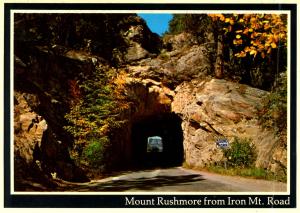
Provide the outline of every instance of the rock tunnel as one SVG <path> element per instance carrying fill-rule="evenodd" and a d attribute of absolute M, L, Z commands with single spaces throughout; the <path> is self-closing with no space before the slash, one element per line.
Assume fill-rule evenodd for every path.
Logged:
<path fill-rule="evenodd" d="M 183 147 L 183 134 L 181 126 L 181 118 L 174 113 L 164 113 L 162 114 L 158 114 L 146 117 L 135 122 L 132 127 L 132 134 L 131 138 L 133 150 L 133 166 L 138 169 L 144 169 L 156 167 L 165 167 L 178 166 L 182 164 L 184 156 Z M 157 136 L 161 137 L 162 141 L 162 145 L 163 149 L 159 151 L 151 151 L 147 150 L 148 138 L 153 136 Z"/>

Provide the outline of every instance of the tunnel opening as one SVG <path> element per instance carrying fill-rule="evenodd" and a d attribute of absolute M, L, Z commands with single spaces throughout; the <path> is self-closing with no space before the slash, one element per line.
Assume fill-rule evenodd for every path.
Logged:
<path fill-rule="evenodd" d="M 180 166 L 182 163 L 184 158 L 183 145 L 183 132 L 181 126 L 181 118 L 174 113 L 165 113 L 150 116 L 139 120 L 133 124 L 132 129 L 133 164 L 134 168 L 139 169 L 144 169 L 158 167 L 165 167 Z"/>

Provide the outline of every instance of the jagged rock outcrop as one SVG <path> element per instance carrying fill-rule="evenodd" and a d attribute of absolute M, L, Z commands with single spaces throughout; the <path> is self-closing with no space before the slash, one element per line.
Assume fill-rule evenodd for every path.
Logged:
<path fill-rule="evenodd" d="M 157 54 L 161 44 L 159 37 L 157 35 L 153 35 L 150 30 L 146 27 L 144 22 L 140 19 L 138 19 L 140 23 L 136 25 L 130 26 L 130 28 L 124 33 L 124 37 L 126 42 L 128 46 L 126 53 L 124 55 L 124 60 L 128 63 L 143 59 L 147 57 L 154 56 Z"/>
<path fill-rule="evenodd" d="M 134 77 L 149 78 L 149 77 L 157 81 L 161 81 L 170 88 L 173 89 L 181 83 L 185 81 L 189 81 L 195 78 L 204 78 L 207 76 L 212 74 L 213 70 L 213 66 L 215 59 L 215 43 L 209 43 L 197 44 L 196 41 L 193 41 L 193 37 L 187 33 L 176 35 L 172 38 L 169 39 L 167 43 L 173 47 L 169 50 L 163 49 L 159 56 L 155 58 L 149 58 L 139 61 L 135 66 L 131 65 L 127 65 L 128 72 Z"/>
<path fill-rule="evenodd" d="M 160 44 L 159 37 L 151 32 L 143 20 L 134 14 L 17 14 L 15 18 L 15 49 L 14 54 L 15 68 L 14 72 L 15 98 L 15 132 L 14 145 L 16 168 L 15 166 L 16 183 L 18 187 L 18 181 L 28 179 L 35 172 L 31 169 L 36 167 L 40 174 L 38 178 L 51 180 L 51 174 L 59 178 L 71 181 L 87 181 L 86 172 L 77 166 L 70 157 L 68 149 L 73 145 L 73 137 L 63 128 L 67 124 L 65 116 L 78 100 L 75 87 L 77 81 L 102 66 L 108 66 L 112 63 L 117 66 L 146 57 L 150 57 L 159 52 Z M 136 55 L 136 47 L 141 54 Z"/>
<path fill-rule="evenodd" d="M 61 135 L 57 134 L 44 118 L 44 117 L 36 113 L 38 107 L 42 107 L 39 97 L 35 94 L 23 93 L 16 91 L 14 93 L 15 104 L 14 111 L 14 159 L 15 157 L 14 166 L 15 184 L 16 190 L 20 190 L 20 188 L 24 187 L 24 183 L 29 179 L 33 178 L 34 181 L 41 182 L 50 186 L 55 186 L 51 181 L 53 175 L 71 181 L 86 181 L 88 180 L 81 169 L 75 166 L 69 156 L 68 151 L 67 143 L 63 143 L 61 140 Z"/>
<path fill-rule="evenodd" d="M 264 168 L 276 173 L 282 172 L 286 169 L 287 161 L 287 151 L 281 139 L 271 130 L 263 130 L 257 119 L 257 112 L 262 106 L 262 99 L 268 92 L 244 85 L 224 80 L 213 79 L 212 71 L 215 60 L 215 43 L 208 43 L 198 44 L 193 40 L 193 36 L 185 33 L 169 37 L 165 43 L 165 47 L 170 48 L 161 53 L 157 58 L 141 60 L 137 66 L 126 66 L 131 76 L 142 78 L 150 78 L 161 82 L 168 87 L 173 89 L 175 93 L 172 97 L 171 111 L 177 113 L 182 119 L 182 129 L 184 136 L 184 150 L 186 163 L 195 167 L 204 167 L 215 162 L 222 160 L 223 155 L 220 149 L 216 147 L 216 139 L 225 137 L 232 141 L 234 137 L 245 138 L 251 138 L 257 148 L 258 154 L 256 166 Z"/>
<path fill-rule="evenodd" d="M 36 182 L 45 184 L 49 187 L 55 185 L 49 181 L 47 176 L 43 173 L 40 161 L 36 157 L 36 150 L 40 148 L 42 143 L 42 139 L 45 132 L 48 128 L 47 123 L 43 117 L 35 113 L 29 105 L 28 102 L 34 105 L 38 104 L 38 99 L 36 95 L 25 93 L 14 92 L 14 159 L 14 167 L 15 189 L 18 190 L 26 190 L 26 182 L 30 181 L 26 178 L 30 177 L 30 180 Z"/>
<path fill-rule="evenodd" d="M 125 131 L 126 139 L 122 139 L 127 141 L 122 147 L 128 147 L 130 143 L 131 131 L 132 123 L 140 119 L 144 119 L 148 116 L 154 116 L 160 113 L 175 113 L 181 117 L 182 121 L 184 156 L 184 160 L 189 166 L 202 168 L 223 160 L 223 152 L 215 145 L 218 138 L 226 138 L 231 142 L 236 138 L 250 138 L 257 148 L 257 158 L 255 165 L 269 170 L 276 173 L 284 172 L 287 164 L 287 150 L 282 144 L 280 139 L 273 130 L 264 130 L 258 122 L 257 112 L 262 108 L 262 100 L 268 93 L 268 92 L 248 86 L 223 80 L 210 78 L 204 79 L 196 79 L 182 83 L 173 91 L 161 83 L 151 79 L 144 79 L 128 77 L 126 86 L 128 95 L 136 97 L 135 106 L 130 113 L 126 116 L 130 121 Z M 138 69 L 137 67 L 131 67 L 131 70 Z M 140 67 L 140 71 L 144 68 Z"/>
<path fill-rule="evenodd" d="M 24 52 L 23 44 L 26 43 L 30 45 L 36 44 L 50 46 L 58 45 L 64 47 L 60 52 L 67 51 L 65 49 L 81 51 L 104 58 L 108 61 L 112 62 L 116 65 L 118 65 L 142 58 L 149 54 L 154 54 L 158 53 L 161 46 L 161 42 L 159 36 L 151 32 L 147 26 L 144 20 L 139 17 L 135 14 L 50 14 L 20 14 L 15 15 L 15 45 L 16 49 L 21 48 Z M 134 56 L 133 51 L 138 50 L 138 55 Z"/>
<path fill-rule="evenodd" d="M 185 82 L 175 89 L 176 94 L 172 103 L 172 110 L 183 118 L 182 126 L 184 137 L 184 145 L 185 159 L 186 163 L 192 166 L 201 168 L 222 160 L 223 155 L 221 149 L 216 146 L 217 139 L 226 137 L 229 141 L 233 141 L 234 137 L 243 138 L 250 138 L 257 147 L 258 156 L 256 162 L 256 166 L 265 168 L 276 172 L 281 169 L 282 165 L 286 165 L 286 149 L 282 149 L 280 141 L 276 136 L 274 131 L 262 129 L 257 120 L 257 110 L 262 107 L 262 98 L 268 93 L 264 91 L 244 85 L 217 79 L 206 80 L 198 80 L 196 79 L 190 82 Z"/>

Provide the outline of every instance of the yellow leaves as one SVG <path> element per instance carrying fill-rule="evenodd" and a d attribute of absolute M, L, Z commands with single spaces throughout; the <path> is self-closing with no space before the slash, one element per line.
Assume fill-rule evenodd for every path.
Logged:
<path fill-rule="evenodd" d="M 264 14 L 258 14 L 257 17 L 261 19 L 264 18 Z"/>
<path fill-rule="evenodd" d="M 272 28 L 271 31 L 271 33 L 276 34 L 274 33 L 279 33 L 280 31 L 280 30 L 276 28 Z"/>
<path fill-rule="evenodd" d="M 126 83 L 126 79 L 127 75 L 125 71 L 123 70 L 121 70 L 118 74 L 116 78 L 113 80 L 113 84 L 115 88 L 115 93 L 118 94 L 118 92 L 122 91 L 123 90 Z"/>
<path fill-rule="evenodd" d="M 238 57 L 246 57 L 247 54 L 243 51 L 239 52 L 241 53 L 236 53 L 235 56 Z"/>
<path fill-rule="evenodd" d="M 257 52 L 258 51 L 254 49 L 250 51 L 249 54 L 251 55 L 255 55 L 256 57 Z"/>
<path fill-rule="evenodd" d="M 264 26 L 264 30 L 268 30 L 270 28 L 270 24 L 266 23 Z"/>
<path fill-rule="evenodd" d="M 229 18 L 225 18 L 225 23 L 229 23 L 230 25 L 234 25 L 235 21 L 233 19 Z"/>
<path fill-rule="evenodd" d="M 233 42 L 234 45 L 240 45 L 244 42 L 243 41 L 242 39 L 237 39 L 239 40 L 234 39 Z"/>
<path fill-rule="evenodd" d="M 217 21 L 218 19 L 215 15 L 211 14 L 209 14 L 209 17 L 211 17 L 212 21 Z"/>
<path fill-rule="evenodd" d="M 253 46 L 257 46 L 257 41 L 253 40 L 250 42 Z"/>
<path fill-rule="evenodd" d="M 244 49 L 245 52 L 247 52 L 251 51 L 251 48 L 248 46 L 247 45 Z"/>
<path fill-rule="evenodd" d="M 130 108 L 130 106 L 129 101 L 128 103 L 125 99 L 124 101 L 119 101 L 118 106 L 118 110 L 117 108 L 118 112 L 123 112 Z"/>
<path fill-rule="evenodd" d="M 225 21 L 225 16 L 222 14 L 208 14 L 209 18 L 210 16 L 212 20 L 215 21 L 219 20 L 223 22 Z"/>
<path fill-rule="evenodd" d="M 272 50 L 273 49 L 269 48 L 268 47 L 267 54 L 270 54 Z"/>
<path fill-rule="evenodd" d="M 104 135 L 108 132 L 109 128 L 109 125 L 108 124 L 104 124 L 100 129 L 100 132 Z"/>
<path fill-rule="evenodd" d="M 249 29 L 247 27 L 242 33 L 245 35 L 247 35 L 249 31 Z"/>
<path fill-rule="evenodd" d="M 219 17 L 220 21 L 224 21 L 225 20 L 225 16 L 221 14 L 220 15 Z"/>
<path fill-rule="evenodd" d="M 262 35 L 263 34 L 259 32 L 255 32 L 254 35 L 256 37 L 258 37 Z"/>
<path fill-rule="evenodd" d="M 257 20 L 256 17 L 251 17 L 250 22 L 251 23 L 257 22 L 255 21 Z"/>
<path fill-rule="evenodd" d="M 276 43 L 272 42 L 271 45 L 271 46 L 273 49 L 277 47 Z"/>
<path fill-rule="evenodd" d="M 249 14 L 225 14 L 223 15 L 217 14 L 218 20 L 222 22 L 223 33 L 226 35 L 229 35 L 232 42 L 234 46 L 244 47 L 244 49 L 238 53 L 235 54 L 236 57 L 243 57 L 250 56 L 254 57 L 259 56 L 262 58 L 266 58 L 270 53 L 271 55 L 272 49 L 278 48 L 279 44 L 286 46 L 287 38 L 287 16 L 283 14 L 258 14 L 253 13 Z"/>
<path fill-rule="evenodd" d="M 279 33 L 279 38 L 282 39 L 286 39 L 286 34 L 282 33 Z"/>
<path fill-rule="evenodd" d="M 257 57 L 255 56 L 259 55 L 263 58 L 267 57 L 266 56 L 265 49 L 263 44 L 258 44 L 257 47 L 253 46 L 246 46 L 242 52 L 246 53 L 244 54 L 250 53 L 248 54 L 254 57 Z M 242 55 L 244 55 L 243 53 Z M 240 56 L 239 54 L 238 56 Z"/>
<path fill-rule="evenodd" d="M 243 17 L 245 20 L 249 20 L 250 17 L 251 19 L 252 14 L 244 14 Z"/>
<path fill-rule="evenodd" d="M 258 51 L 260 51 L 260 52 L 264 50 L 264 45 L 263 44 L 259 44 L 258 47 Z"/>
<path fill-rule="evenodd" d="M 287 33 L 287 29 L 286 25 L 281 25 L 279 28 L 281 32 L 286 33 Z"/>
<path fill-rule="evenodd" d="M 76 125 L 81 126 L 85 126 L 83 125 L 87 122 L 82 118 L 76 121 Z"/>
<path fill-rule="evenodd" d="M 219 20 L 223 22 L 225 21 L 225 16 L 222 14 L 208 14 L 208 16 L 212 18 L 213 21 L 215 21 Z"/>
<path fill-rule="evenodd" d="M 268 34 L 268 36 L 266 33 L 265 37 L 267 37 L 267 42 L 272 42 L 273 39 L 273 35 L 272 34 Z"/>
<path fill-rule="evenodd" d="M 276 33 L 274 36 L 273 34 L 273 41 L 276 43 L 280 42 L 279 41 L 279 37 Z"/>
<path fill-rule="evenodd" d="M 228 28 L 223 28 L 223 29 L 225 32 L 225 34 L 228 33 L 229 29 L 228 31 Z"/>

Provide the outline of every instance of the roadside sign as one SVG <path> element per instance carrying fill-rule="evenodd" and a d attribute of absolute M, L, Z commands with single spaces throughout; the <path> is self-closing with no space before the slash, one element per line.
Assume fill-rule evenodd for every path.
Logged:
<path fill-rule="evenodd" d="M 229 147 L 229 143 L 227 139 L 219 139 L 216 141 L 216 145 L 220 148 L 225 148 Z"/>

